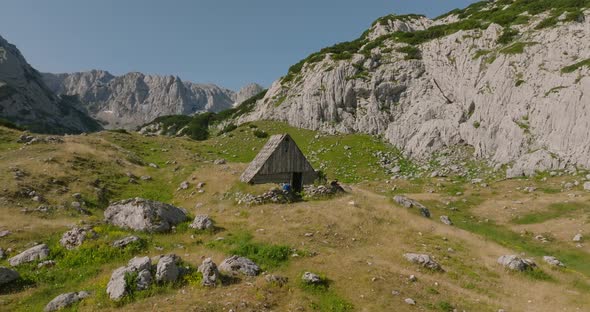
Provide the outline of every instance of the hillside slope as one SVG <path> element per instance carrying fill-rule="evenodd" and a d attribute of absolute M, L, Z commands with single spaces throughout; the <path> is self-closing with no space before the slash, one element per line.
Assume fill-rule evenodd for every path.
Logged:
<path fill-rule="evenodd" d="M 140 125 L 151 121 L 160 116 L 176 114 L 188 115 L 204 111 L 216 112 L 231 108 L 237 100 L 257 94 L 256 84 L 249 85 L 238 93 L 212 84 L 199 84 L 183 81 L 178 76 L 170 76 L 148 75 L 142 73 L 134 72 L 119 76 L 115 76 L 106 71 L 98 70 L 66 74 L 56 74 L 44 73 L 43 78 L 52 90 L 58 94 L 77 95 L 87 108 L 91 115 L 104 123 L 106 128 L 123 128 L 132 129 Z"/>
<path fill-rule="evenodd" d="M 85 111 L 80 106 L 76 98 L 70 97 L 57 97 L 44 83 L 39 72 L 30 66 L 17 48 L 0 36 L 0 117 L 37 132 L 52 133 L 56 134 L 89 132 L 99 130 L 100 126 L 96 121 L 86 115 Z"/>
<path fill-rule="evenodd" d="M 287 75 L 274 82 L 263 100 L 258 101 L 254 112 L 241 118 L 240 122 L 264 119 L 285 121 L 294 126 L 329 132 L 382 134 L 387 140 L 414 158 L 427 159 L 433 154 L 447 148 L 465 144 L 473 147 L 475 156 L 495 164 L 514 164 L 507 172 L 509 176 L 530 175 L 537 170 L 560 169 L 572 166 L 590 167 L 590 47 L 590 1 L 544 1 L 500 0 L 475 3 L 467 9 L 453 11 L 435 20 L 416 15 L 390 15 L 379 19 L 359 39 L 323 49 L 291 67 Z"/>
<path fill-rule="evenodd" d="M 202 141 L 111 131 L 64 137 L 62 141 L 38 140 L 33 144 L 16 143 L 22 132 L 0 127 L 0 181 L 0 247 L 4 252 L 0 265 L 18 271 L 22 278 L 14 284 L 0 285 L 0 311 L 40 311 L 57 295 L 85 290 L 92 295 L 72 307 L 71 311 L 194 311 L 202 312 L 253 311 L 391 311 L 470 311 L 587 311 L 590 306 L 590 246 L 588 242 L 590 193 L 582 188 L 588 170 L 577 175 L 496 181 L 481 175 L 477 183 L 455 176 L 407 180 L 393 179 L 379 164 L 379 153 L 393 152 L 392 147 L 367 135 L 324 135 L 274 122 L 257 122 L 239 127 L 229 134 Z M 252 186 L 239 182 L 239 176 L 268 140 L 255 136 L 255 129 L 272 134 L 289 133 L 316 169 L 324 169 L 329 178 L 349 183 L 346 194 L 285 204 L 248 205 L 237 201 L 244 193 L 257 194 L 268 191 L 270 185 Z M 191 220 L 180 224 L 170 233 L 144 233 L 104 224 L 104 210 L 111 202 L 136 197 L 158 200 L 186 209 L 191 216 L 206 214 L 215 221 L 216 229 L 200 230 L 188 228 Z M 177 283 L 154 283 L 149 289 L 131 291 L 123 301 L 110 301 L 106 291 L 112 272 L 134 257 L 157 257 L 173 253 L 182 258 L 187 274 Z M 218 264 L 235 253 L 252 259 L 266 271 L 258 276 L 231 275 L 224 272 L 217 287 L 201 286 L 202 275 L 194 270 L 209 256 Z M 46 259 L 12 268 L 8 260 L 37 242 L 47 243 L 51 251 Z M 499 256 L 513 254 L 532 259 L 539 266 L 533 270 L 512 273 L 497 263 Z M 97 235 L 86 239 L 77 248 L 67 249 L 58 242 L 72 226 L 93 228 Z M 403 253 L 426 253 L 441 265 L 445 272 L 433 271 L 405 260 Z M 424 218 L 416 208 L 405 208 L 391 200 L 401 193 L 422 203 L 430 210 L 431 218 Z M 309 270 L 327 279 L 324 287 L 312 288 L 302 283 L 301 275 Z M 114 241 L 130 235 L 138 236 L 142 241 L 122 249 L 113 246 Z M 544 261 L 543 256 L 556 256 L 566 267 L 555 267 Z M 285 276 L 285 283 L 268 282 L 267 275 Z M 447 215 L 454 225 L 443 224 L 439 217 Z M 573 235 L 584 234 L 581 242 L 572 241 Z M 53 266 L 37 266 L 47 260 L 54 261 Z M 414 299 L 415 305 L 406 304 L 405 298 Z M 224 157 L 226 164 L 214 163 Z M 187 189 L 178 186 L 187 183 Z"/>

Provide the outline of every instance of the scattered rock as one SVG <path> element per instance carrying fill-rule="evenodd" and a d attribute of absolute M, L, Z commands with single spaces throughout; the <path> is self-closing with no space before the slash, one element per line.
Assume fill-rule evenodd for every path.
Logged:
<path fill-rule="evenodd" d="M 118 248 L 123 248 L 130 244 L 135 242 L 140 241 L 140 238 L 136 236 L 128 236 L 121 239 L 117 240 L 113 242 L 112 246 Z"/>
<path fill-rule="evenodd" d="M 141 175 L 140 180 L 147 181 L 152 180 L 152 177 L 150 176 L 144 175 L 146 176 L 142 176 Z"/>
<path fill-rule="evenodd" d="M 269 203 L 276 203 L 283 204 L 292 202 L 296 199 L 293 193 L 280 189 L 274 189 L 260 195 L 245 194 L 239 193 L 235 194 L 236 200 L 238 204 L 255 205 L 259 205 Z"/>
<path fill-rule="evenodd" d="M 440 221 L 444 224 L 449 225 L 453 225 L 453 224 L 449 217 L 445 215 L 441 216 L 440 217 Z"/>
<path fill-rule="evenodd" d="M 60 245 L 64 247 L 69 250 L 71 250 L 79 246 L 89 237 L 95 237 L 96 233 L 92 230 L 87 228 L 81 228 L 75 227 L 70 230 L 64 233 L 60 241 Z"/>
<path fill-rule="evenodd" d="M 20 278 L 20 277 L 19 273 L 11 269 L 4 267 L 0 267 L 0 285 L 2 285 L 7 284 Z"/>
<path fill-rule="evenodd" d="M 134 198 L 113 203 L 105 210 L 104 214 L 106 222 L 114 225 L 139 231 L 158 232 L 164 232 L 169 231 L 171 227 L 186 220 L 187 216 L 185 210 L 171 205 L 155 201 L 139 198 Z"/>
<path fill-rule="evenodd" d="M 67 293 L 59 295 L 55 298 L 44 307 L 44 312 L 48 312 L 57 311 L 63 309 L 72 305 L 77 302 L 90 296 L 89 292 L 83 291 L 79 292 Z"/>
<path fill-rule="evenodd" d="M 333 181 L 326 185 L 308 185 L 304 186 L 305 195 L 312 198 L 329 196 L 334 195 L 340 193 L 345 193 L 344 189 L 337 181 Z"/>
<path fill-rule="evenodd" d="M 425 254 L 407 253 L 403 255 L 407 260 L 413 263 L 418 264 L 426 268 L 437 271 L 442 271 L 442 270 L 441 266 L 428 255 Z"/>
<path fill-rule="evenodd" d="M 175 254 L 171 254 L 167 255 L 161 257 L 158 262 L 157 266 L 156 275 L 156 282 L 176 282 L 180 274 L 180 271 L 177 263 L 179 259 Z"/>
<path fill-rule="evenodd" d="M 410 275 L 408 279 L 410 282 L 415 282 L 417 281 L 417 277 L 414 275 Z"/>
<path fill-rule="evenodd" d="M 497 262 L 507 268 L 511 270 L 519 271 L 523 271 L 531 269 L 535 267 L 536 267 L 536 265 L 532 260 L 526 259 L 522 259 L 519 257 L 515 255 L 505 255 L 498 258 Z"/>
<path fill-rule="evenodd" d="M 189 226 L 191 228 L 199 230 L 204 230 L 211 229 L 213 226 L 213 222 L 209 217 L 208 215 L 197 215 L 194 220 Z"/>
<path fill-rule="evenodd" d="M 288 280 L 288 278 L 283 276 L 270 274 L 265 276 L 265 280 L 269 283 L 274 284 L 280 287 L 281 287 L 287 284 Z"/>
<path fill-rule="evenodd" d="M 185 181 L 183 181 L 179 186 L 178 190 L 187 190 L 189 187 L 189 182 Z"/>
<path fill-rule="evenodd" d="M 56 265 L 56 262 L 52 260 L 45 260 L 47 261 L 40 262 L 37 266 L 37 268 L 52 267 Z"/>
<path fill-rule="evenodd" d="M 155 168 L 158 169 L 159 167 L 157 164 L 153 163 L 149 163 L 149 167 Z"/>
<path fill-rule="evenodd" d="M 226 160 L 224 159 L 216 159 L 214 162 L 215 165 L 221 165 L 226 164 Z"/>
<path fill-rule="evenodd" d="M 587 191 L 590 191 L 590 182 L 585 182 L 583 185 L 583 189 Z"/>
<path fill-rule="evenodd" d="M 536 187 L 532 186 L 527 186 L 529 187 L 525 187 L 524 190 L 526 192 L 527 192 L 531 193 L 536 191 Z"/>
<path fill-rule="evenodd" d="M 260 273 L 260 269 L 254 262 L 247 258 L 243 257 L 235 256 L 225 259 L 219 266 L 219 270 L 232 273 L 241 273 L 250 276 L 255 276 Z"/>
<path fill-rule="evenodd" d="M 320 276 L 316 274 L 309 272 L 305 272 L 302 276 L 303 283 L 304 282 L 308 284 L 318 284 L 322 283 L 322 280 Z"/>
<path fill-rule="evenodd" d="M 8 260 L 11 266 L 17 266 L 21 264 L 45 259 L 49 254 L 49 247 L 45 244 L 40 244 L 29 249 L 13 257 Z"/>
<path fill-rule="evenodd" d="M 416 304 L 415 300 L 414 300 L 411 298 L 407 298 L 403 300 L 405 301 L 404 302 L 410 305 L 414 305 Z"/>
<path fill-rule="evenodd" d="M 425 206 L 420 203 L 405 196 L 399 195 L 398 195 L 394 197 L 394 201 L 400 205 L 401 205 L 407 208 L 411 208 L 415 207 L 419 209 L 422 216 L 429 218 L 431 216 L 430 212 Z"/>
<path fill-rule="evenodd" d="M 559 266 L 564 267 L 565 265 L 560 261 L 556 258 L 552 256 L 544 256 L 543 259 L 545 262 L 551 265 L 555 266 Z"/>
<path fill-rule="evenodd" d="M 198 272 L 201 272 L 203 276 L 202 285 L 205 286 L 216 286 L 218 281 L 220 278 L 218 269 L 216 264 L 212 260 L 211 258 L 206 258 L 198 268 Z"/>
<path fill-rule="evenodd" d="M 11 232 L 7 230 L 2 230 L 4 231 L 0 231 L 0 238 L 5 237 L 11 234 Z"/>
<path fill-rule="evenodd" d="M 580 233 L 579 233 L 575 235 L 573 239 L 574 242 L 581 242 L 583 239 L 583 235 Z"/>

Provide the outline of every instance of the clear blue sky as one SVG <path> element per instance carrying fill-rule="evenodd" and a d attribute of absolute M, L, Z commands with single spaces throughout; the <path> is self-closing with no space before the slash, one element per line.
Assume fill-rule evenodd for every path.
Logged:
<path fill-rule="evenodd" d="M 215 83 L 235 90 L 249 82 L 257 82 L 268 86 L 277 78 L 285 74 L 289 66 L 304 58 L 309 54 L 334 43 L 356 39 L 378 17 L 392 13 L 420 13 L 433 18 L 454 8 L 467 6 L 472 0 L 225 0 L 3 0 L 0 9 L 0 35 L 17 46 L 33 66 L 43 72 L 67 72 L 103 69 L 119 75 L 133 70 L 147 73 L 176 75 L 187 81 Z"/>

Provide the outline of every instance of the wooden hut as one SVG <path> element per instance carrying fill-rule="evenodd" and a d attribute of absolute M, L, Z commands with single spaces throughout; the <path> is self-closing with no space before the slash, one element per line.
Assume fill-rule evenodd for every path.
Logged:
<path fill-rule="evenodd" d="M 287 134 L 281 135 L 273 135 L 255 158 L 241 176 L 241 181 L 252 184 L 277 183 L 290 183 L 295 192 L 299 192 L 303 189 L 303 185 L 313 183 L 318 175 L 291 137 Z"/>

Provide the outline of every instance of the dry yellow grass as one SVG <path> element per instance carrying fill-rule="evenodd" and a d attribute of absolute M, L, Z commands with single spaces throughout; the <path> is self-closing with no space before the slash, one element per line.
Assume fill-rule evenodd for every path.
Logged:
<path fill-rule="evenodd" d="M 238 283 L 210 289 L 192 285 L 174 289 L 118 307 L 106 303 L 96 294 L 78 306 L 79 311 L 236 311 L 313 311 L 312 303 L 321 299 L 298 286 L 302 271 L 320 272 L 332 281 L 330 289 L 338 297 L 351 303 L 356 311 L 440 311 L 448 302 L 460 311 L 496 311 L 501 308 L 511 311 L 582 311 L 590 309 L 590 298 L 588 289 L 574 287 L 574 280 L 589 278 L 574 271 L 552 269 L 539 258 L 535 258 L 541 269 L 553 278 L 549 281 L 535 280 L 525 275 L 507 272 L 495 262 L 499 256 L 519 252 L 459 228 L 440 224 L 437 215 L 427 219 L 394 204 L 387 193 L 392 186 L 367 183 L 352 186 L 348 194 L 328 200 L 303 202 L 283 205 L 239 206 L 224 194 L 238 191 L 261 192 L 267 189 L 267 185 L 254 187 L 241 184 L 238 180 L 245 164 L 214 165 L 195 158 L 192 144 L 179 139 L 165 143 L 158 141 L 152 145 L 179 150 L 157 154 L 161 163 L 172 158 L 178 163 L 157 169 L 136 165 L 129 161 L 127 151 L 110 137 L 100 134 L 83 137 L 70 137 L 61 145 L 33 145 L 20 150 L 5 151 L 0 158 L 0 180 L 9 195 L 24 185 L 44 186 L 39 177 L 67 179 L 71 174 L 68 167 L 77 156 L 95 161 L 98 165 L 110 164 L 109 170 L 122 175 L 128 170 L 138 175 L 151 174 L 155 180 L 121 192 L 127 194 L 140 188 L 157 187 L 172 189 L 170 202 L 185 208 L 193 215 L 208 213 L 222 230 L 216 233 L 183 232 L 152 236 L 151 244 L 143 254 L 153 256 L 163 253 L 176 253 L 194 267 L 206 257 L 212 257 L 218 264 L 228 255 L 217 249 L 208 247 L 207 243 L 237 232 L 251 233 L 255 242 L 286 245 L 299 251 L 300 257 L 291 257 L 287 263 L 271 269 L 269 273 L 287 276 L 291 281 L 284 287 L 270 286 L 262 277 L 244 278 Z M 98 221 L 100 214 L 89 217 L 59 212 L 48 217 L 38 214 L 20 214 L 20 209 L 33 204 L 23 198 L 21 207 L 12 206 L 13 198 L 0 201 L 0 228 L 12 229 L 13 235 L 0 239 L 0 247 L 21 249 L 31 241 L 42 241 L 50 234 L 63 232 L 69 225 L 81 221 Z M 521 213 L 543 210 L 548 204 L 567 199 L 567 194 L 527 194 L 513 190 L 518 186 L 526 186 L 529 181 L 509 181 L 493 184 L 489 190 L 468 186 L 464 196 L 479 196 L 483 200 L 471 211 L 478 216 L 507 224 L 514 217 L 500 207 L 513 205 L 512 200 L 523 200 Z M 525 225 L 507 225 L 511 230 L 529 229 L 535 233 L 547 226 L 558 240 L 567 240 L 568 227 L 579 226 L 587 232 L 589 226 L 581 220 L 554 219 L 541 224 Z M 53 204 L 68 203 L 73 192 L 92 193 L 89 184 L 96 177 L 77 173 L 76 179 L 68 182 L 69 191 L 61 195 L 48 188 L 48 200 Z M 406 261 L 401 255 L 407 251 L 432 254 L 445 270 L 444 274 L 431 272 Z M 113 269 L 126 261 L 103 264 L 97 274 L 77 286 L 82 289 L 96 287 L 102 292 Z M 36 287 L 21 292 L 0 295 L 0 304 L 25 310 L 16 303 L 36 294 Z M 421 186 L 409 196 L 418 200 L 444 202 L 463 198 L 437 193 L 429 193 Z M 10 170 L 14 165 L 32 174 L 16 182 Z M 181 180 L 191 181 L 191 190 L 175 190 Z M 200 193 L 193 187 L 199 182 L 205 182 L 204 193 Z M 408 306 L 403 300 L 409 297 L 417 300 L 417 306 Z M 408 275 L 417 275 L 418 282 L 408 282 Z M 406 182 L 397 182 L 401 187 L 413 187 Z M 43 161 L 52 156 L 54 161 Z"/>

